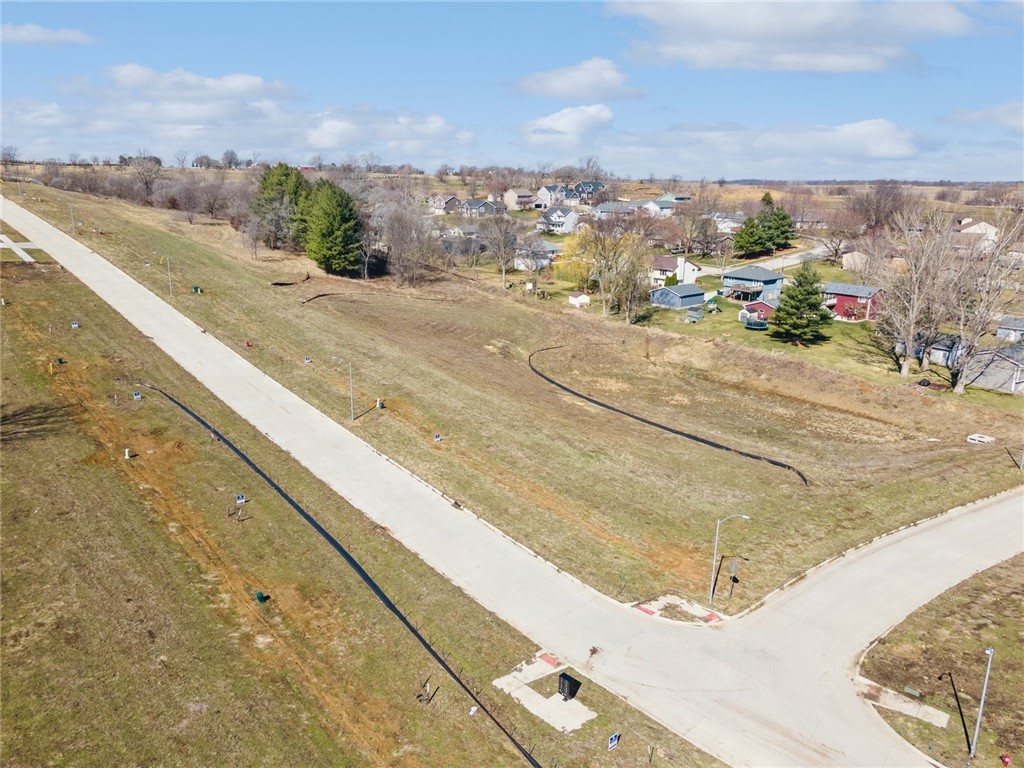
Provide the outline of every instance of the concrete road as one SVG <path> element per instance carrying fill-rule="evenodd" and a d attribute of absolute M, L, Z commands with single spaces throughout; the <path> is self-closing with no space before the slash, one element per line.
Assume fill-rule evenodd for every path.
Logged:
<path fill-rule="evenodd" d="M 809 250 L 763 260 L 756 260 L 751 263 L 773 271 L 781 271 L 789 267 L 798 265 L 806 261 L 825 259 L 829 255 L 825 246 L 819 245 Z M 704 275 L 720 275 L 724 272 L 721 268 L 709 265 L 701 266 Z M 735 263 L 725 269 L 725 273 L 733 271 L 742 267 L 744 263 Z"/>
<path fill-rule="evenodd" d="M 587 587 L 441 495 L 278 384 L 108 262 L 10 201 L 3 200 L 2 218 L 67 268 L 234 410 L 416 554 L 493 613 L 589 677 L 698 746 L 736 766 L 922 766 L 932 764 L 890 730 L 872 708 L 854 695 L 853 671 L 862 648 L 917 607 L 968 576 L 1020 552 L 1024 541 L 1023 489 L 958 510 L 880 540 L 825 565 L 794 586 L 770 596 L 756 612 L 718 625 L 683 625 L 643 614 Z"/>

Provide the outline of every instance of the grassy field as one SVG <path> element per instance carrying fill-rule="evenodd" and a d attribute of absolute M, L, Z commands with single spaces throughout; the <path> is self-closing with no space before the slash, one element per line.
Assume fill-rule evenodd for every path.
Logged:
<path fill-rule="evenodd" d="M 987 659 L 984 650 L 990 646 L 996 649 L 974 764 L 999 766 L 998 756 L 1008 752 L 1018 760 L 1024 748 L 1024 705 L 1020 693 L 1024 688 L 1024 646 L 1021 629 L 1024 624 L 1024 555 L 1020 555 L 973 577 L 921 608 L 880 641 L 867 655 L 862 670 L 865 676 L 898 692 L 909 686 L 921 692 L 924 702 L 952 715 L 945 730 L 897 713 L 879 710 L 893 728 L 924 752 L 949 766 L 962 765 L 967 757 L 967 746 L 948 676 L 940 681 L 939 674 L 953 673 L 969 734 L 973 737 Z"/>
<path fill-rule="evenodd" d="M 414 290 L 321 276 L 308 260 L 263 252 L 253 261 L 223 223 L 187 225 L 169 214 L 45 190 L 32 208 L 60 226 L 69 196 L 74 202 L 83 240 L 159 294 L 167 296 L 166 269 L 158 260 L 170 257 L 176 307 L 319 408 L 347 422 L 347 362 L 353 362 L 358 412 L 382 396 L 388 407 L 357 419 L 353 431 L 540 554 L 601 590 L 626 601 L 673 593 L 700 599 L 715 518 L 743 510 L 753 521 L 729 530 L 730 543 L 752 560 L 732 607 L 743 607 L 817 561 L 884 531 L 1019 482 L 1019 472 L 1005 449 L 1016 445 L 1024 422 L 1021 398 L 956 399 L 899 380 L 863 325 L 836 324 L 829 343 L 807 348 L 789 346 L 742 329 L 728 310 L 700 324 L 683 325 L 670 313 L 658 313 L 654 328 L 635 328 L 570 309 L 557 300 L 539 301 L 471 279 L 445 279 Z M 563 395 L 531 373 L 525 359 L 535 349 L 560 345 L 534 358 L 542 370 L 599 399 L 744 450 L 769 455 L 799 467 L 811 480 L 807 489 L 785 471 L 673 438 Z M 999 438 L 992 446 L 968 446 L 963 437 L 978 430 Z"/>
<path fill-rule="evenodd" d="M 331 550 L 241 462 L 169 403 L 146 390 L 140 402 L 129 397 L 142 381 L 156 383 L 180 397 L 233 440 L 346 545 L 545 765 L 634 765 L 646 759 L 647 744 L 657 744 L 672 758 L 662 764 L 701 766 L 716 762 L 591 684 L 580 695 L 600 715 L 575 734 L 564 735 L 525 712 L 489 685 L 537 649 L 440 578 L 224 407 L 57 265 L 4 264 L 0 272 L 3 307 L 2 664 L 2 765 L 285 765 L 454 766 L 517 765 L 523 763 L 489 720 L 466 714 L 471 703 Z M 604 740 L 615 729 L 631 735 L 615 753 L 607 756 Z M 428 707 L 415 699 L 428 675 L 438 692 Z M 245 521 L 229 515 L 236 492 L 248 495 Z M 262 606 L 253 599 L 257 590 L 272 595 Z M 69 317 L 80 318 L 79 330 L 70 330 Z"/>

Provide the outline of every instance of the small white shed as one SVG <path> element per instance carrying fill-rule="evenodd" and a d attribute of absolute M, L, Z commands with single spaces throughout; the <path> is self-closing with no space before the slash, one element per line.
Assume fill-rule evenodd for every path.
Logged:
<path fill-rule="evenodd" d="M 574 291 L 569 294 L 568 301 L 570 305 L 579 308 L 590 306 L 590 297 L 579 291 Z"/>

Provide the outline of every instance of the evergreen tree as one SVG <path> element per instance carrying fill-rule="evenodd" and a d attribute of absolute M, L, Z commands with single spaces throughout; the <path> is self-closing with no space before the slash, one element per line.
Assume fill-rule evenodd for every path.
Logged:
<path fill-rule="evenodd" d="M 765 234 L 765 239 L 770 243 L 770 247 L 775 249 L 788 247 L 794 231 L 794 224 L 791 216 L 782 208 L 773 206 L 763 210 L 757 219 Z"/>
<path fill-rule="evenodd" d="M 299 215 L 303 202 L 310 192 L 311 186 L 301 171 L 284 163 L 280 163 L 275 166 L 264 170 L 251 204 L 252 212 L 264 223 L 265 243 L 272 248 L 279 247 L 287 242 L 294 247 L 300 248 L 305 245 L 306 235 L 306 225 Z M 281 211 L 288 211 L 287 225 L 283 227 Z"/>
<path fill-rule="evenodd" d="M 673 286 L 678 285 L 678 276 L 674 273 L 670 273 L 666 278 L 664 284 L 665 287 Z"/>
<path fill-rule="evenodd" d="M 353 275 L 359 274 L 361 266 L 361 223 L 352 198 L 336 184 L 325 179 L 319 179 L 313 186 L 301 205 L 297 218 L 301 218 L 306 226 L 306 251 L 308 256 L 329 273 Z"/>
<path fill-rule="evenodd" d="M 775 326 L 775 335 L 786 340 L 793 340 L 806 343 L 820 340 L 824 337 L 821 330 L 832 323 L 832 314 L 823 304 L 823 296 L 819 286 L 819 275 L 809 262 L 805 262 L 795 274 L 795 283 L 783 290 L 779 306 L 770 318 Z"/>
<path fill-rule="evenodd" d="M 744 222 L 741 228 L 734 235 L 734 247 L 737 253 L 743 255 L 750 255 L 762 253 L 771 249 L 771 244 L 765 231 L 759 220 L 749 216 Z"/>

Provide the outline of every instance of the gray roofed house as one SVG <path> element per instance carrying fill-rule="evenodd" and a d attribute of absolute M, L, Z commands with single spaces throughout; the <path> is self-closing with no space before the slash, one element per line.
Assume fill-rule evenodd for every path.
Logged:
<path fill-rule="evenodd" d="M 781 294 L 785 276 L 781 274 L 756 265 L 748 265 L 722 275 L 723 287 L 727 291 L 727 295 L 731 295 L 740 300 L 746 302 L 760 299 L 765 300 L 777 299 Z"/>
<path fill-rule="evenodd" d="M 676 309 L 681 309 L 699 306 L 704 303 L 705 290 L 694 284 L 678 284 L 670 286 L 661 286 L 650 291 L 650 303 L 654 306 Z"/>
<path fill-rule="evenodd" d="M 622 217 L 630 215 L 634 210 L 627 205 L 619 202 L 606 202 L 598 205 L 593 209 L 594 216 L 600 220 L 616 217 Z"/>
<path fill-rule="evenodd" d="M 1024 341 L 1024 317 L 1020 317 L 1009 315 L 1004 315 L 997 324 L 996 337 L 1011 342 L 1019 342 Z"/>
<path fill-rule="evenodd" d="M 870 298 L 879 292 L 879 288 L 865 285 L 834 282 L 827 282 L 822 289 L 823 293 L 827 295 L 834 295 L 838 294 L 855 297 Z"/>
<path fill-rule="evenodd" d="M 968 384 L 977 387 L 1015 394 L 1024 394 L 1024 344 L 1015 344 L 999 348 L 978 352 L 968 365 L 966 373 Z"/>

